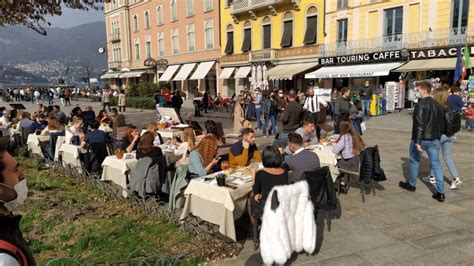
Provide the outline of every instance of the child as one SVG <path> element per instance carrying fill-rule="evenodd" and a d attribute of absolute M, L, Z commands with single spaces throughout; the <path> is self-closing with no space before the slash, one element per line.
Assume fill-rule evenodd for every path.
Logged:
<path fill-rule="evenodd" d="M 470 131 L 474 128 L 474 103 L 471 103 L 467 109 L 465 111 L 466 125 L 466 129 Z"/>

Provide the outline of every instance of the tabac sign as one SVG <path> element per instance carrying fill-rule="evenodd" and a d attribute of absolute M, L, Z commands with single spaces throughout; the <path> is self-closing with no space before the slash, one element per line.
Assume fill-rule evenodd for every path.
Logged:
<path fill-rule="evenodd" d="M 319 58 L 319 65 L 329 65 L 350 64 L 373 63 L 395 61 L 402 61 L 402 50 L 395 50 L 393 51 L 385 51 L 381 52 L 360 54 L 352 55 L 348 55 L 332 57 Z"/>
<path fill-rule="evenodd" d="M 456 57 L 458 48 L 462 48 L 460 47 L 442 47 L 440 48 L 425 49 L 419 50 L 411 50 L 410 53 L 410 59 L 422 59 L 439 58 L 443 58 Z M 471 45 L 467 47 L 469 47 L 470 53 L 471 55 L 474 54 L 474 45 Z"/>

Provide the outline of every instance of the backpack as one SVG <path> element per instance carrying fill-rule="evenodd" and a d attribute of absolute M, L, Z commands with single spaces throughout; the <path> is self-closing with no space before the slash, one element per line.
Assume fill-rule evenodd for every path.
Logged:
<path fill-rule="evenodd" d="M 455 136 L 453 135 L 461 130 L 461 114 L 460 110 L 453 108 L 449 105 L 445 113 L 445 132 L 447 136 Z"/>
<path fill-rule="evenodd" d="M 21 266 L 25 266 L 28 265 L 27 257 L 25 255 L 18 247 L 14 245 L 9 242 L 2 240 L 0 240 L 0 253 L 8 254 L 9 255 L 16 259 Z"/>

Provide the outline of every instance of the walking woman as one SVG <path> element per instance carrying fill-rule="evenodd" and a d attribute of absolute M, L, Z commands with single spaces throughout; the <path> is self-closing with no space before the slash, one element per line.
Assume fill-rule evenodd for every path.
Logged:
<path fill-rule="evenodd" d="M 460 180 L 456 166 L 452 158 L 452 148 L 454 144 L 454 134 L 449 134 L 446 125 L 445 131 L 441 137 L 440 142 L 442 151 L 442 155 L 445 162 L 453 179 L 450 186 L 451 190 L 457 189 L 459 185 L 463 182 Z M 437 101 L 446 111 L 457 110 L 457 107 L 452 104 L 448 101 L 448 91 L 443 88 L 438 88 L 433 91 L 433 99 Z M 423 177 L 422 180 L 434 184 L 436 184 L 433 168 L 429 177 Z"/>
<path fill-rule="evenodd" d="M 124 90 L 122 88 L 118 96 L 118 103 L 119 111 L 121 112 L 126 112 L 126 95 Z M 122 110 L 123 108 L 123 111 Z"/>

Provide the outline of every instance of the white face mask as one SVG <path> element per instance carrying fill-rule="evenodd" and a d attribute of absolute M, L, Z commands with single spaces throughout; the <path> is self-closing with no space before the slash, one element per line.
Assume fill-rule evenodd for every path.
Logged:
<path fill-rule="evenodd" d="M 26 179 L 22 179 L 18 184 L 16 184 L 13 188 L 9 186 L 4 184 L 0 184 L 1 185 L 3 185 L 12 189 L 16 192 L 17 196 L 14 200 L 7 202 L 0 200 L 0 202 L 4 202 L 3 206 L 10 212 L 17 209 L 24 203 L 27 198 L 28 190 Z"/>

